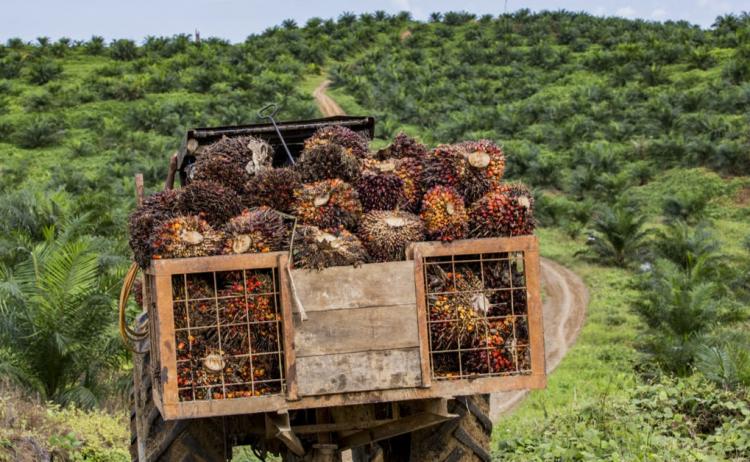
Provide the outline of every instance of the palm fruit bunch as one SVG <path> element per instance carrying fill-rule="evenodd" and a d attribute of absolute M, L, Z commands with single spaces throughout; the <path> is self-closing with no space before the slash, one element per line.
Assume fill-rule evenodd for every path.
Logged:
<path fill-rule="evenodd" d="M 281 250 L 284 246 L 287 239 L 287 230 L 282 217 L 277 211 L 265 206 L 261 206 L 250 210 L 246 209 L 239 215 L 229 220 L 224 227 L 225 240 L 222 253 L 229 254 L 255 253 Z"/>
<path fill-rule="evenodd" d="M 389 146 L 377 152 L 376 157 L 381 160 L 392 158 L 395 159 L 412 158 L 421 159 L 425 157 L 428 153 L 427 147 L 412 137 L 409 136 L 402 132 L 400 132 Z"/>
<path fill-rule="evenodd" d="M 533 233 L 535 226 L 532 208 L 532 195 L 525 186 L 518 184 L 513 185 L 502 185 L 490 191 L 471 206 L 469 211 L 470 221 L 470 232 L 473 237 L 498 237 L 524 235 Z"/>
<path fill-rule="evenodd" d="M 133 252 L 136 263 L 142 268 L 148 268 L 152 256 L 150 241 L 156 227 L 165 221 L 180 215 L 178 204 L 181 194 L 181 190 L 165 190 L 145 198 L 144 203 L 130 215 L 128 223 L 129 229 L 129 244 Z"/>
<path fill-rule="evenodd" d="M 468 224 L 469 218 L 466 211 L 463 197 L 453 188 L 445 186 L 435 186 L 424 195 L 422 202 L 422 210 L 420 216 L 424 224 L 426 235 L 433 240 L 449 241 L 464 238 L 468 231 Z"/>
<path fill-rule="evenodd" d="M 461 191 L 469 202 L 479 199 L 491 189 L 499 185 L 503 177 L 505 166 L 505 158 L 501 149 L 494 142 L 487 140 L 467 141 L 459 144 L 455 147 L 464 157 L 467 161 L 461 181 Z"/>
<path fill-rule="evenodd" d="M 466 354 L 464 368 L 473 373 L 483 374 L 486 373 L 498 373 L 509 372 L 515 370 L 513 356 L 513 322 L 512 318 L 508 317 L 500 320 L 493 321 L 488 324 L 488 335 L 480 341 L 480 349 L 474 350 Z"/>
<path fill-rule="evenodd" d="M 319 270 L 332 266 L 346 266 L 363 264 L 367 259 L 367 253 L 359 239 L 348 231 L 342 226 L 324 230 L 314 226 L 299 226 L 296 231 L 293 247 L 293 256 L 296 267 Z"/>
<path fill-rule="evenodd" d="M 317 143 L 305 148 L 302 153 L 299 161 L 295 166 L 301 177 L 304 182 L 310 182 L 338 178 L 348 182 L 353 182 L 360 176 L 360 161 L 355 155 L 347 151 L 342 145 L 334 143 Z"/>
<path fill-rule="evenodd" d="M 461 151 L 454 146 L 448 145 L 440 145 L 435 148 L 426 156 L 422 159 L 422 167 L 421 178 L 424 189 L 429 189 L 437 185 L 452 187 L 460 191 L 464 181 L 468 167 L 468 161 L 463 155 Z"/>
<path fill-rule="evenodd" d="M 180 258 L 212 255 L 217 254 L 223 240 L 222 234 L 216 231 L 204 220 L 198 216 L 182 216 L 171 219 L 164 222 L 156 228 L 150 243 L 153 258 Z"/>
<path fill-rule="evenodd" d="M 396 165 L 394 160 L 380 161 L 369 159 L 365 161 L 365 169 L 356 184 L 359 197 L 365 212 L 373 210 L 392 210 L 406 205 L 407 201 L 404 189 L 404 182 L 395 172 Z"/>
<path fill-rule="evenodd" d="M 413 212 L 419 212 L 422 198 L 424 191 L 422 187 L 422 162 L 419 158 L 409 157 L 397 159 L 395 162 L 395 174 L 403 181 L 403 192 L 405 200 L 404 208 Z"/>
<path fill-rule="evenodd" d="M 343 226 L 349 229 L 356 229 L 362 213 L 362 207 L 357 192 L 347 183 L 339 179 L 331 179 L 303 185 L 303 188 L 295 192 L 296 202 L 293 212 L 303 224 L 313 225 L 322 228 L 335 228 Z"/>
<path fill-rule="evenodd" d="M 311 150 L 316 145 L 332 143 L 342 146 L 348 153 L 360 159 L 365 159 L 368 155 L 368 140 L 364 137 L 348 128 L 341 126 L 329 126 L 318 129 L 314 135 L 306 140 L 304 144 L 304 150 Z"/>
<path fill-rule="evenodd" d="M 439 268 L 428 275 L 429 301 L 429 311 L 431 344 L 434 351 L 478 348 L 487 337 L 488 325 L 485 314 L 489 305 L 481 279 L 471 271 L 446 272 Z"/>
<path fill-rule="evenodd" d="M 385 211 L 377 210 L 364 214 L 359 229 L 359 235 L 369 254 L 370 261 L 381 262 L 405 260 L 405 248 L 409 243 L 422 241 L 424 237 L 424 229 L 419 217 L 411 213 L 400 211 Z"/>
<path fill-rule="evenodd" d="M 259 172 L 246 182 L 244 189 L 246 193 L 242 197 L 243 202 L 246 207 L 267 206 L 284 213 L 291 213 L 295 202 L 295 192 L 302 187 L 301 179 L 298 173 L 294 170 L 290 168 L 277 168 L 266 170 Z"/>
<path fill-rule="evenodd" d="M 228 137 L 224 136 L 219 140 L 205 147 L 194 164 L 189 167 L 188 176 L 191 181 L 198 180 L 211 181 L 219 183 L 229 187 L 240 193 L 244 192 L 244 186 L 249 179 L 256 174 L 271 167 L 273 156 L 273 149 L 267 142 L 251 136 Z"/>
<path fill-rule="evenodd" d="M 231 218 L 241 213 L 243 207 L 241 197 L 232 189 L 217 182 L 200 180 L 192 182 L 182 190 L 178 202 L 178 207 L 182 215 L 199 215 L 208 222 L 211 226 L 220 227 Z"/>

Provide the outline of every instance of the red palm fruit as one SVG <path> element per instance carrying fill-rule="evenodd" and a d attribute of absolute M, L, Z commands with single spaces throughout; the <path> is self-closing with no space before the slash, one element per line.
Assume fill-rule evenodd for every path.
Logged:
<path fill-rule="evenodd" d="M 422 211 L 420 216 L 424 224 L 426 233 L 429 238 L 435 240 L 449 241 L 464 238 L 468 231 L 468 216 L 465 207 L 463 198 L 454 188 L 443 186 L 435 186 L 425 194 L 422 203 Z"/>
<path fill-rule="evenodd" d="M 340 145 L 350 154 L 360 159 L 366 158 L 368 154 L 368 139 L 346 127 L 336 125 L 321 128 L 311 137 L 306 140 L 303 148 L 307 150 L 317 145 L 331 143 Z"/>
<path fill-rule="evenodd" d="M 296 199 L 294 213 L 303 224 L 317 226 L 321 228 L 337 228 L 341 226 L 354 230 L 357 226 L 362 213 L 362 207 L 357 192 L 348 184 L 339 179 L 331 179 L 303 185 L 302 189 L 295 192 Z"/>

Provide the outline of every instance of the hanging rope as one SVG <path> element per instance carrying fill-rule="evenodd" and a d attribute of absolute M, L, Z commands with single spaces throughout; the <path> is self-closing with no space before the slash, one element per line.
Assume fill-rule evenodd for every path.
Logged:
<path fill-rule="evenodd" d="M 127 347 L 132 351 L 137 352 L 131 344 L 145 338 L 148 334 L 147 329 L 142 332 L 139 332 L 130 328 L 127 323 L 126 316 L 127 303 L 134 283 L 137 277 L 139 268 L 136 262 L 132 263 L 125 276 L 118 301 L 119 317 L 119 330 L 121 338 Z"/>

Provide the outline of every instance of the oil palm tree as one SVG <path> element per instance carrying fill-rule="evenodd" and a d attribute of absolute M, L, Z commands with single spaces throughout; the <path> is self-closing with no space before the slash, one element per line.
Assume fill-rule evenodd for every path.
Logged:
<path fill-rule="evenodd" d="M 644 227 L 646 217 L 633 208 L 622 204 L 617 204 L 611 207 L 605 206 L 595 215 L 587 243 L 587 249 L 585 253 L 592 254 L 602 263 L 621 267 L 626 267 L 642 255 L 646 239 L 649 233 Z"/>
<path fill-rule="evenodd" d="M 6 372 L 8 377 L 38 393 L 41 398 L 64 404 L 70 403 L 86 407 L 98 405 L 103 390 L 101 378 L 119 364 L 122 358 L 114 329 L 114 293 L 116 279 L 102 270 L 91 238 L 70 238 L 66 235 L 56 233 L 53 226 L 45 230 L 45 240 L 31 248 L 26 259 L 13 266 L 0 265 L 0 371 Z"/>

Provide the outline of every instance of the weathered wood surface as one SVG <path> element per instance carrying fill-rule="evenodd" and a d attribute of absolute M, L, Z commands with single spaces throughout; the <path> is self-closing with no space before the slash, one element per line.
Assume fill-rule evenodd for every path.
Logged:
<path fill-rule="evenodd" d="M 410 349 L 375 351 L 304 357 L 298 357 L 296 361 L 299 394 L 305 396 L 349 392 L 415 387 L 421 386 L 420 357 L 418 347 Z"/>
<path fill-rule="evenodd" d="M 308 314 L 317 311 L 396 305 L 414 304 L 416 299 L 415 290 L 413 261 L 368 264 L 357 267 L 338 267 L 328 268 L 321 271 L 309 270 L 293 270 L 292 274 L 297 290 L 297 294 Z"/>
<path fill-rule="evenodd" d="M 419 346 L 418 324 L 416 312 L 416 305 L 412 303 L 407 305 L 385 306 L 358 309 L 308 312 L 308 320 L 301 322 L 295 318 L 295 353 L 297 357 L 358 352 L 372 350 L 396 349 Z"/>

